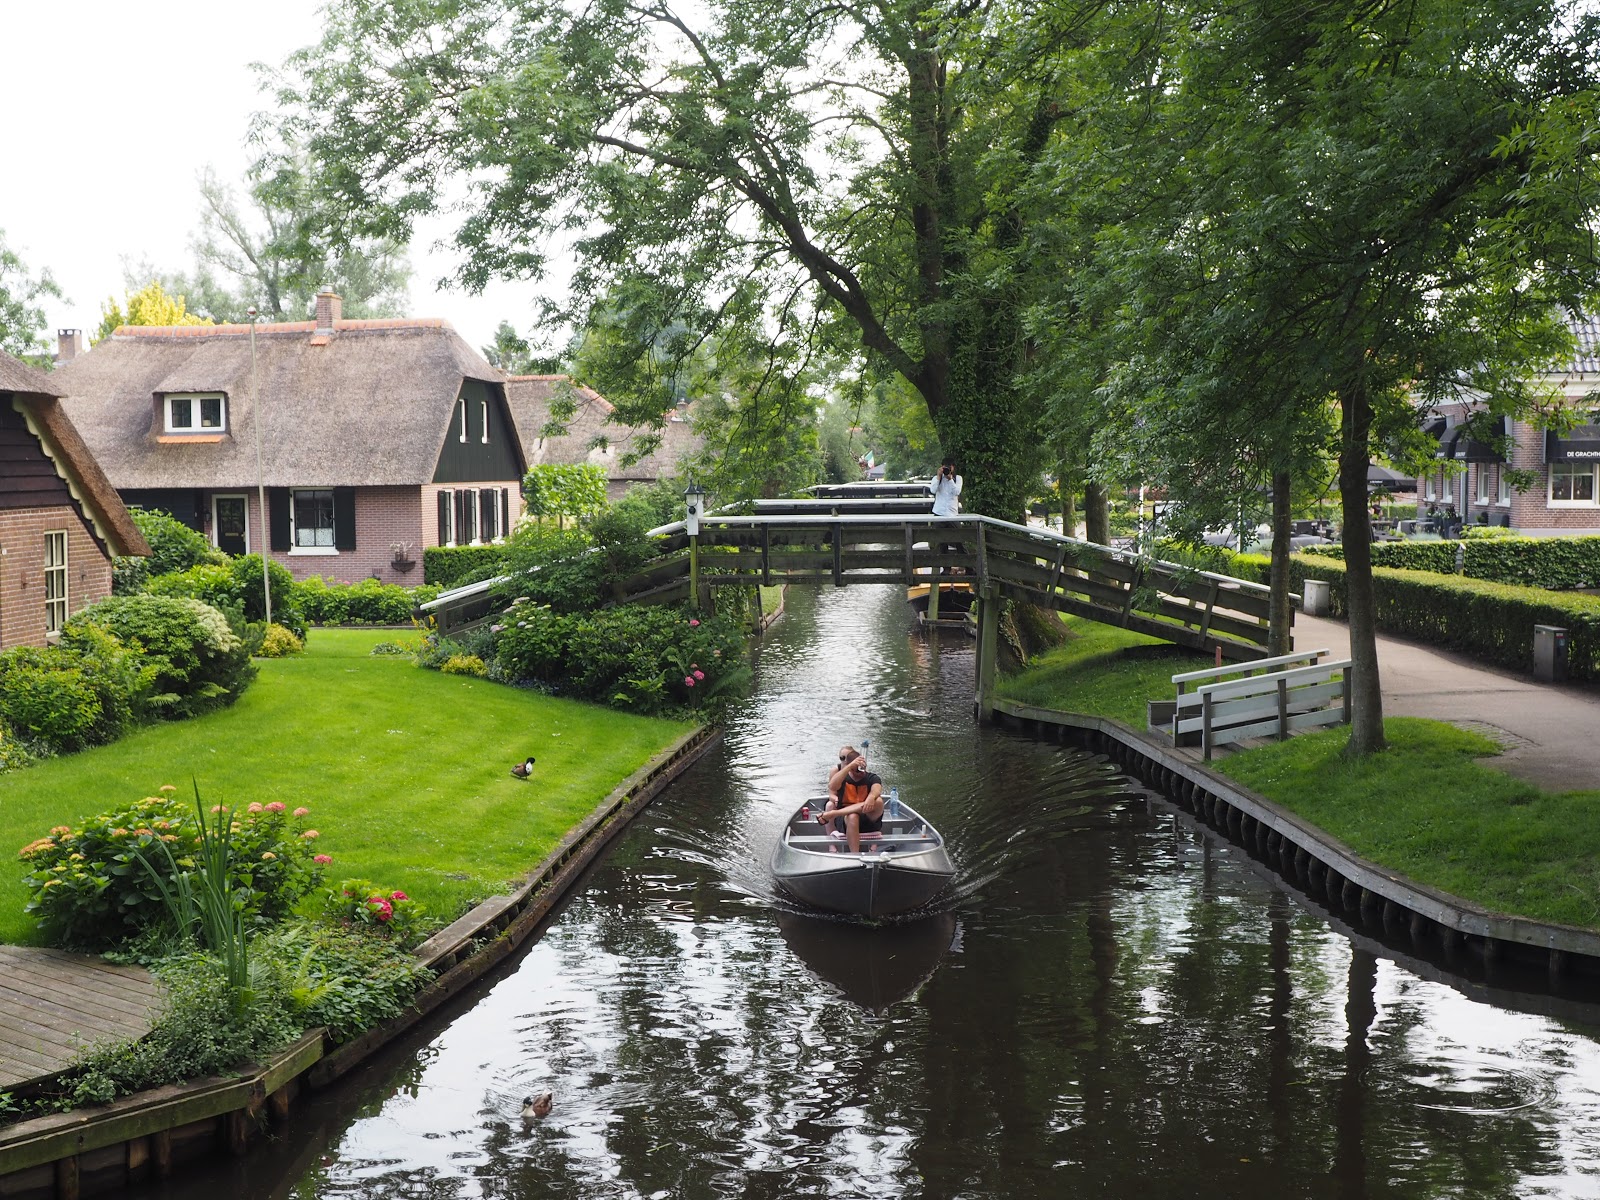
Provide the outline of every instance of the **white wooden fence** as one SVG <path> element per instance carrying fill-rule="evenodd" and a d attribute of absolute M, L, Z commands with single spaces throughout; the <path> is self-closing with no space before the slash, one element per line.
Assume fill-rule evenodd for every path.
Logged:
<path fill-rule="evenodd" d="M 1283 740 L 1297 730 L 1350 721 L 1350 660 L 1321 661 L 1328 652 L 1324 649 L 1172 676 L 1178 691 L 1172 727 L 1175 745 L 1198 733 L 1204 759 L 1210 760 L 1214 747 L 1254 737 L 1274 735 Z M 1244 677 L 1205 684 L 1206 680 L 1239 674 L 1243 671 L 1251 672 Z"/>

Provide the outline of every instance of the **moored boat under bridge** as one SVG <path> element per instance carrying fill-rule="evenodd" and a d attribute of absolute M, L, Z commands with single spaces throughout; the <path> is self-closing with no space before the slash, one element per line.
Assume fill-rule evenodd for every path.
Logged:
<path fill-rule="evenodd" d="M 922 484 L 846 485 L 809 498 L 754 501 L 655 529 L 659 554 L 616 588 L 617 603 L 694 603 L 709 609 L 716 589 L 790 583 L 909 586 L 957 577 L 975 589 L 979 651 L 978 709 L 985 719 L 991 710 L 998 598 L 1012 599 L 1134 630 L 1231 661 L 1247 661 L 1267 656 L 1269 591 L 1264 585 L 982 515 L 933 516 Z M 453 635 L 489 622 L 502 610 L 508 576 L 446 591 L 418 611 L 434 619 L 441 634 Z"/>

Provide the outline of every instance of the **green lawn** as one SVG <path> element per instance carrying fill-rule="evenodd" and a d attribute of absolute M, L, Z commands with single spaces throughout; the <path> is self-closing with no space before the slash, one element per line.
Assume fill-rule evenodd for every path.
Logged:
<path fill-rule="evenodd" d="M 1389 750 L 1356 763 L 1340 756 L 1349 734 L 1340 727 L 1232 754 L 1212 764 L 1213 768 L 1309 821 L 1379 865 L 1492 910 L 1575 925 L 1600 925 L 1600 790 L 1550 795 L 1474 759 L 1499 753 L 1493 741 L 1439 722 L 1395 717 L 1384 722 Z M 1116 718 L 1140 730 L 1145 727 L 1145 701 L 1174 695 L 1170 675 L 1206 664 L 1174 648 L 1173 656 L 1149 661 L 1118 658 L 1124 647 L 1149 644 L 1156 639 L 1070 618 L 1068 624 L 1081 637 L 1036 658 L 1027 670 L 998 682 L 999 695 L 1039 707 Z"/>
<path fill-rule="evenodd" d="M 329 881 L 356 876 L 411 893 L 435 916 L 448 918 L 532 867 L 618 783 L 692 725 L 637 717 L 479 680 L 419 669 L 405 659 L 369 656 L 373 644 L 396 636 L 392 631 L 317 629 L 303 657 L 263 662 L 260 676 L 235 707 L 195 720 L 147 728 L 122 741 L 0 777 L 0 851 L 9 855 L 56 824 L 70 824 L 171 783 L 187 796 L 193 777 L 208 803 L 271 802 L 310 807 L 320 850 L 333 855 Z M 20 861 L 0 874 L 0 942 L 35 941 Z M 512 778 L 509 767 L 530 754 L 539 760 L 531 783 Z"/>
<path fill-rule="evenodd" d="M 997 679 L 996 690 L 999 697 L 1043 708 L 1114 717 L 1143 730 L 1146 723 L 1146 700 L 1172 697 L 1171 675 L 1209 665 L 1212 660 L 1148 635 L 1073 616 L 1062 617 L 1072 639 L 1035 657 L 1026 671 Z M 1155 657 L 1123 657 L 1129 647 L 1167 647 Z"/>

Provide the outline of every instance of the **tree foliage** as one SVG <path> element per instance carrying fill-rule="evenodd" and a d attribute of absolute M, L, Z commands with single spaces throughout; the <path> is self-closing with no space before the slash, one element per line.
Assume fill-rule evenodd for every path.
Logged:
<path fill-rule="evenodd" d="M 125 308 L 110 296 L 102 305 L 102 319 L 93 340 L 99 342 L 121 326 L 204 326 L 216 323 L 210 318 L 187 311 L 186 296 L 169 294 L 159 279 L 151 279 L 143 286 L 124 295 Z"/>
<path fill-rule="evenodd" d="M 530 468 L 522 481 L 526 512 L 540 518 L 554 517 L 563 522 L 566 518 L 583 519 L 605 507 L 607 476 L 603 467 L 587 464 L 538 464 Z"/>
<path fill-rule="evenodd" d="M 0 230 L 0 350 L 40 368 L 49 369 L 53 364 L 44 332 L 49 324 L 41 301 L 47 298 L 62 300 L 62 293 L 48 270 L 33 275 L 19 255 L 6 244 L 4 230 Z"/>

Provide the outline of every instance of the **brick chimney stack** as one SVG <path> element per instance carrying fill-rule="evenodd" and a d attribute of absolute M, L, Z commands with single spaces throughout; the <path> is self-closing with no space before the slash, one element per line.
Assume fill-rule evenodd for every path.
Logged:
<path fill-rule="evenodd" d="M 82 351 L 82 335 L 81 330 L 74 328 L 58 329 L 58 351 L 56 361 L 58 365 L 72 361 Z"/>
<path fill-rule="evenodd" d="M 320 334 L 334 332 L 335 325 L 341 319 L 342 307 L 342 298 L 330 290 L 318 292 L 315 299 L 315 331 Z"/>

